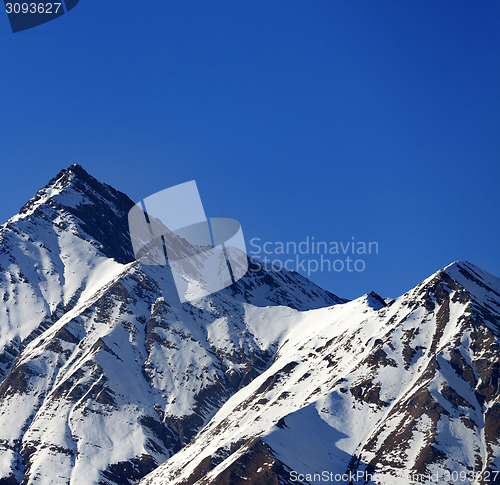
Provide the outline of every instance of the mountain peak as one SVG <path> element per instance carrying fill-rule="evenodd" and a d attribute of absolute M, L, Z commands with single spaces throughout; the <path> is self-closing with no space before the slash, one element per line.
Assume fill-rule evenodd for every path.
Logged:
<path fill-rule="evenodd" d="M 63 169 L 32 197 L 20 210 L 18 216 L 14 216 L 14 218 L 21 216 L 31 215 L 36 209 L 44 204 L 56 205 L 60 208 L 74 206 L 80 203 L 85 203 L 85 198 L 80 195 L 88 194 L 92 189 L 98 193 L 106 192 L 110 193 L 117 192 L 113 188 L 100 182 L 85 171 L 81 165 L 73 164 L 67 168 Z M 78 192 L 81 200 L 74 199 Z"/>
<path fill-rule="evenodd" d="M 440 269 L 428 277 L 415 288 L 421 288 L 426 286 L 430 283 L 440 282 L 448 286 L 449 289 L 457 289 L 458 285 L 464 290 L 473 295 L 482 294 L 486 291 L 494 294 L 500 297 L 500 279 L 487 272 L 468 261 L 462 260 L 457 260 Z"/>
<path fill-rule="evenodd" d="M 371 291 L 370 293 L 366 295 L 366 300 L 368 305 L 372 308 L 378 310 L 386 306 L 387 306 L 387 304 L 383 298 L 374 291 Z"/>
<path fill-rule="evenodd" d="M 450 300 L 457 301 L 466 306 L 471 305 L 481 317 L 478 321 L 483 322 L 498 334 L 500 328 L 498 323 L 500 319 L 500 279 L 492 275 L 473 264 L 467 261 L 455 261 L 434 273 L 408 293 L 411 297 L 424 302 L 427 309 L 434 309 L 436 304 L 448 306 Z"/>
<path fill-rule="evenodd" d="M 128 263 L 134 259 L 129 233 L 127 213 L 134 204 L 126 195 L 92 176 L 80 164 L 73 164 L 62 170 L 41 189 L 20 209 L 19 214 L 8 220 L 7 225 L 15 223 L 20 220 L 31 220 L 39 218 L 52 224 L 60 224 L 61 217 L 65 223 L 76 224 L 77 230 L 83 238 L 95 240 L 106 256 L 111 257 L 122 263 Z"/>
<path fill-rule="evenodd" d="M 82 172 L 88 175 L 88 174 L 83 168 L 80 164 L 73 164 L 69 166 L 67 170 L 75 172 L 75 173 Z"/>
<path fill-rule="evenodd" d="M 467 261 L 455 261 L 444 268 L 437 273 L 445 274 L 461 285 L 467 291 L 476 295 L 482 295 L 490 293 L 500 297 L 500 279 L 483 270 L 477 266 Z"/>
<path fill-rule="evenodd" d="M 60 171 L 42 190 L 52 187 L 56 187 L 59 189 L 70 187 L 74 188 L 80 191 L 88 191 L 89 188 L 105 196 L 106 199 L 111 195 L 113 200 L 119 192 L 111 186 L 101 182 L 90 174 L 79 164 L 72 164 L 67 168 Z M 88 187 L 84 187 L 85 184 Z"/>
<path fill-rule="evenodd" d="M 442 271 L 446 271 L 446 272 L 450 273 L 454 271 L 473 270 L 477 270 L 482 271 L 481 269 L 468 261 L 464 260 L 456 260 L 454 261 L 443 268 L 442 267 Z"/>

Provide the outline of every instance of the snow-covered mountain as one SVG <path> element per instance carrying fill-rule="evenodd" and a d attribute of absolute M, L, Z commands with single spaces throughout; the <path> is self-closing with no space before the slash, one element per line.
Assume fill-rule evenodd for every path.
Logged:
<path fill-rule="evenodd" d="M 194 303 L 181 303 L 167 268 L 143 265 L 134 259 L 126 217 L 133 204 L 125 195 L 91 177 L 77 164 L 61 172 L 0 229 L 0 484 L 139 484 L 257 485 L 317 482 L 320 473 L 324 483 L 416 484 L 421 483 L 499 484 L 500 410 L 499 394 L 500 280 L 466 262 L 454 262 L 395 300 L 384 300 L 373 292 L 348 303 L 295 273 L 268 269 L 250 273 L 232 286 Z"/>
<path fill-rule="evenodd" d="M 433 275 L 407 293 L 388 303 L 374 293 L 341 305 L 304 312 L 279 347 L 270 367 L 230 398 L 193 441 L 142 481 L 140 485 L 181 484 L 261 484 L 329 482 L 336 483 L 416 484 L 421 483 L 457 484 L 499 483 L 500 396 L 499 389 L 500 280 L 465 262 L 456 262 Z"/>
<path fill-rule="evenodd" d="M 0 450 L 0 484 L 95 484 L 123 484 L 135 482 L 189 442 L 228 398 L 267 368 L 283 335 L 293 324 L 293 316 L 304 310 L 344 302 L 295 273 L 266 270 L 251 273 L 232 286 L 194 304 L 180 303 L 167 268 L 146 266 L 134 260 L 128 229 L 128 210 L 134 205 L 125 195 L 91 177 L 78 165 L 64 170 L 23 207 L 19 213 L 0 228 Z"/>

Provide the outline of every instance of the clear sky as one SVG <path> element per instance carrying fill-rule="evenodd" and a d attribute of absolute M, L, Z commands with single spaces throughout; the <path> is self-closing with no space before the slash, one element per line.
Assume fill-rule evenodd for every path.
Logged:
<path fill-rule="evenodd" d="M 352 298 L 374 289 L 383 296 L 397 296 L 453 260 L 466 259 L 500 276 L 500 166 L 500 1 L 428 0 L 415 2 L 356 0 L 82 0 L 70 13 L 37 28 L 12 35 L 6 15 L 0 13 L 1 104 L 0 109 L 1 218 L 3 222 L 63 167 L 79 162 L 87 171 L 137 200 L 169 186 L 196 178 L 208 216 L 238 218 L 247 240 L 300 242 L 308 236 L 320 241 L 378 241 L 380 253 L 366 258 L 365 272 L 317 272 L 310 278 L 339 295 Z"/>

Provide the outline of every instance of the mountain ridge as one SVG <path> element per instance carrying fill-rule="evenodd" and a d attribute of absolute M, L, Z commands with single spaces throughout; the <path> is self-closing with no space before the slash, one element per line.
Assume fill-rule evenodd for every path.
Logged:
<path fill-rule="evenodd" d="M 423 476 L 446 470 L 491 474 L 499 469 L 500 436 L 499 369 L 500 280 L 468 262 L 459 261 L 442 268 L 396 299 L 384 299 L 372 291 L 350 302 L 333 295 L 298 274 L 264 267 L 217 293 L 191 303 L 180 303 L 168 271 L 134 260 L 127 228 L 127 211 L 134 203 L 124 194 L 90 176 L 77 164 L 60 172 L 24 206 L 19 214 L 0 226 L 0 414 L 0 484 L 134 484 L 222 484 L 302 483 L 290 478 L 293 471 L 305 475 L 322 469 L 337 473 L 358 473 L 379 485 L 433 483 L 410 479 L 409 472 Z M 478 478 L 470 484 L 499 483 Z"/>
<path fill-rule="evenodd" d="M 232 397 L 193 442 L 139 483 L 143 484 L 176 483 L 222 484 L 246 454 L 244 443 L 249 439 L 258 437 L 269 446 L 280 470 L 298 471 L 304 476 L 332 469 L 339 477 L 350 471 L 359 472 L 363 478 L 374 476 L 372 483 L 382 484 L 411 483 L 432 483 L 432 473 L 440 473 L 439 483 L 452 483 L 451 473 L 469 473 L 469 477 L 492 477 L 498 470 L 499 431 L 497 423 L 499 414 L 498 391 L 499 345 L 495 327 L 474 307 L 479 296 L 472 291 L 472 296 L 448 274 L 473 283 L 472 289 L 489 287 L 488 282 L 499 280 L 467 262 L 456 262 L 438 271 L 390 304 L 375 309 L 367 303 L 367 296 L 333 308 L 330 312 L 341 312 L 344 307 L 365 305 L 361 312 L 350 311 L 355 329 L 347 339 L 340 333 L 333 332 L 329 339 L 318 332 L 311 347 L 307 338 L 292 346 L 287 356 L 284 347 L 277 350 L 276 369 L 269 369 L 248 386 L 247 394 L 238 401 L 239 392 Z M 294 440 L 307 436 L 308 425 L 315 420 L 323 423 L 322 432 L 337 432 L 344 435 L 341 448 L 324 443 L 316 436 L 309 439 L 301 438 L 299 448 L 293 451 L 290 427 L 299 429 Z M 324 375 L 318 372 L 308 394 L 301 391 L 299 400 L 293 404 L 293 388 L 299 388 L 304 378 L 323 366 Z M 270 469 L 265 467 L 251 475 L 240 474 L 232 483 L 263 484 L 262 473 L 270 474 Z M 461 438 L 456 445 L 442 429 L 450 425 Z M 259 420 L 249 410 L 259 405 L 268 407 Z M 318 460 L 318 454 L 325 446 L 334 455 Z M 308 419 L 291 418 L 306 409 L 310 409 Z M 281 472 L 274 475 L 267 483 L 279 483 L 283 478 Z M 237 423 L 248 422 L 248 430 L 238 431 Z M 357 341 L 358 349 L 374 346 L 368 353 L 354 350 Z M 471 479 L 463 483 L 488 483 L 488 480 Z M 282 386 L 276 385 L 284 372 L 288 375 Z M 463 457 L 455 462 L 449 448 Z M 204 470 L 204 479 L 197 479 L 200 465 Z M 305 346 L 306 359 L 300 358 L 299 350 Z M 320 467 L 312 470 L 309 463 L 319 463 Z M 332 331 L 330 322 L 321 332 Z M 499 483 L 496 473 L 489 483 Z M 288 406 L 279 396 L 287 394 Z M 202 460 L 212 456 L 209 466 Z M 483 439 L 477 432 L 485 428 Z M 265 462 L 272 465 L 274 461 L 268 457 Z M 460 312 L 453 316 L 453 311 L 459 308 Z M 445 481 L 447 469 L 451 475 Z M 316 313 L 328 312 L 319 308 Z"/>

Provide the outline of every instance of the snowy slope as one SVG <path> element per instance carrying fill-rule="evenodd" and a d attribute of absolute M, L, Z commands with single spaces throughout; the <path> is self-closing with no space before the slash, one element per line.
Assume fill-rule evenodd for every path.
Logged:
<path fill-rule="evenodd" d="M 0 339 L 0 379 L 4 377 L 23 344 L 51 325 L 67 311 L 72 308 L 79 299 L 91 294 L 104 285 L 122 270 L 122 263 L 133 260 L 131 248 L 123 248 L 121 243 L 115 244 L 111 240 L 126 241 L 126 214 L 132 203 L 125 195 L 93 179 L 78 166 L 74 166 L 70 169 L 63 171 L 22 208 L 19 214 L 0 227 Z M 99 233 L 100 240 L 94 239 L 89 233 Z M 106 223 L 96 224 L 98 214 Z"/>
<path fill-rule="evenodd" d="M 427 483 L 499 483 L 499 384 L 500 280 L 465 262 L 456 262 L 431 276 L 415 288 L 388 304 L 374 293 L 341 305 L 304 312 L 279 348 L 269 368 L 230 398 L 194 440 L 147 477 L 139 484 L 225 484 L 298 483 L 297 477 L 314 482 L 314 474 L 331 473 L 332 483 L 373 483 L 384 485 Z"/>
<path fill-rule="evenodd" d="M 73 166 L 59 174 L 0 229 L 0 298 L 0 368 L 0 484 L 60 484 L 133 483 L 187 444 L 230 396 L 265 370 L 279 346 L 302 317 L 302 311 L 344 302 L 295 273 L 266 270 L 249 274 L 233 286 L 192 304 L 180 303 L 167 270 L 134 262 L 127 230 L 127 212 L 133 203 L 123 194 L 91 177 L 80 166 Z"/>

